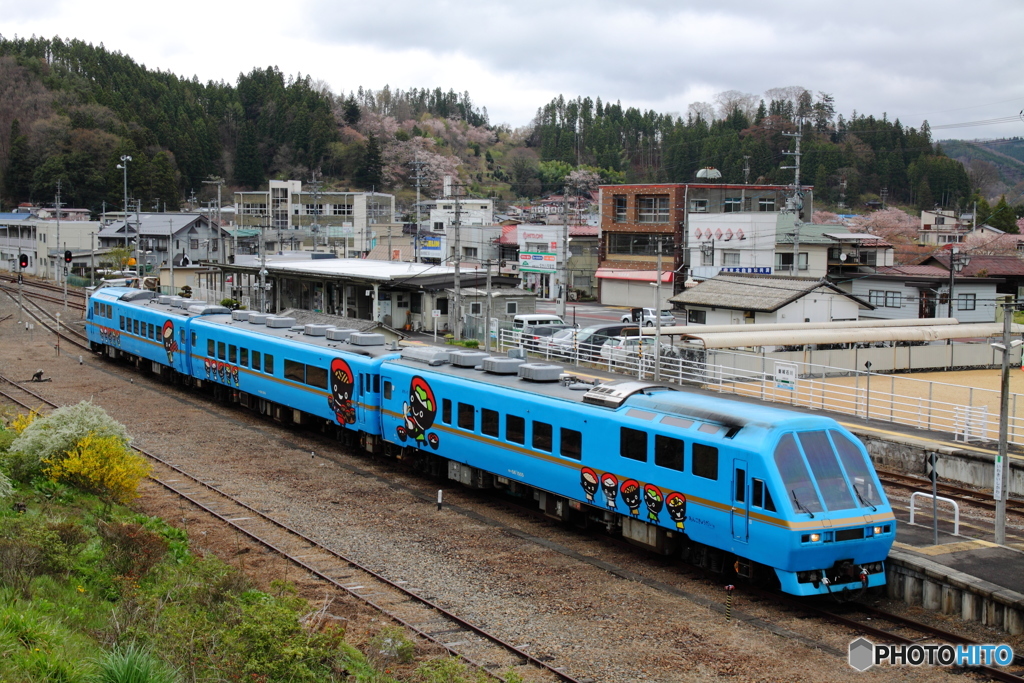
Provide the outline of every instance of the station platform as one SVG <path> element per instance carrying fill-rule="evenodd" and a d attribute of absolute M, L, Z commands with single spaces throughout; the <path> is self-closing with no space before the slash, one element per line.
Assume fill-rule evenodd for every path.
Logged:
<path fill-rule="evenodd" d="M 1016 635 L 1024 632 L 1024 546 L 1020 538 L 1010 538 L 1011 545 L 997 545 L 994 541 L 991 523 L 978 524 L 972 520 L 961 520 L 959 535 L 954 535 L 950 512 L 941 510 L 937 545 L 932 525 L 932 508 L 929 500 L 925 510 L 917 509 L 914 526 L 909 523 L 909 509 L 893 506 L 897 519 L 897 537 L 887 562 L 889 596 L 911 604 L 953 615 Z M 1014 531 L 1008 528 L 1008 536 Z"/>

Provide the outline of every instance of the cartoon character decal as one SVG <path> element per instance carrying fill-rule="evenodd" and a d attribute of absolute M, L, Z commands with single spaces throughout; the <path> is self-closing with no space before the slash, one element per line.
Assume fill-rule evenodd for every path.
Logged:
<path fill-rule="evenodd" d="M 231 379 L 237 388 L 239 385 L 239 368 L 236 366 L 232 366 L 229 368 L 230 374 Z"/>
<path fill-rule="evenodd" d="M 403 403 L 404 424 L 396 429 L 399 439 L 404 442 L 408 439 L 412 439 L 417 447 L 422 448 L 425 442 L 436 450 L 439 446 L 439 438 L 435 433 L 426 431 L 434 424 L 437 411 L 437 403 L 433 391 L 425 379 L 419 376 L 414 376 L 411 381 L 409 391 L 409 401 Z"/>
<path fill-rule="evenodd" d="M 98 325 L 100 342 L 111 346 L 120 347 L 121 343 L 120 332 L 116 330 Z"/>
<path fill-rule="evenodd" d="M 629 509 L 631 516 L 638 517 L 640 505 L 640 484 L 635 480 L 629 479 L 621 483 L 620 490 L 623 501 Z"/>
<path fill-rule="evenodd" d="M 599 478 L 596 472 L 592 469 L 584 466 L 581 470 L 581 485 L 585 492 L 586 496 L 588 502 L 593 503 L 595 495 L 599 487 Z"/>
<path fill-rule="evenodd" d="M 354 392 L 354 375 L 346 360 L 336 358 L 331 361 L 330 372 L 330 384 L 331 394 L 328 398 L 329 407 L 335 414 L 339 425 L 352 424 L 356 422 L 355 410 L 351 400 Z"/>
<path fill-rule="evenodd" d="M 657 523 L 659 514 L 664 504 L 664 497 L 660 489 L 652 484 L 646 484 L 644 487 L 644 501 L 648 511 L 648 521 Z"/>
<path fill-rule="evenodd" d="M 618 481 L 614 474 L 607 472 L 601 476 L 601 485 L 606 498 L 608 509 L 614 509 L 616 505 L 616 500 L 618 489 Z"/>
<path fill-rule="evenodd" d="M 214 366 L 214 361 L 208 358 L 204 359 L 204 366 L 207 378 L 208 379 L 212 378 Z"/>
<path fill-rule="evenodd" d="M 677 528 L 682 531 L 685 527 L 686 509 L 686 498 L 683 494 L 676 492 L 671 492 L 667 497 L 665 502 L 670 516 L 676 523 Z"/>
<path fill-rule="evenodd" d="M 169 364 L 173 366 L 175 359 L 175 354 L 179 349 L 174 337 L 174 326 L 172 320 L 167 320 L 162 327 L 161 332 L 161 337 L 164 348 L 167 355 Z"/>

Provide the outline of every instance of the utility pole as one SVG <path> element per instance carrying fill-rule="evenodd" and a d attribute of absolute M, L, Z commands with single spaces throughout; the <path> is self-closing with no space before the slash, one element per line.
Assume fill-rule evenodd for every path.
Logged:
<path fill-rule="evenodd" d="M 414 160 L 411 164 L 415 170 L 416 192 L 416 225 L 414 233 L 414 262 L 419 262 L 419 244 L 421 221 L 420 203 L 421 199 L 421 183 L 423 178 L 422 173 L 422 167 L 425 163 L 418 160 L 418 151 L 414 153 Z"/>
<path fill-rule="evenodd" d="M 1000 545 L 1006 545 L 1006 512 L 1008 493 L 1010 486 L 1010 472 L 1008 456 L 1008 427 L 1009 375 L 1009 357 L 1013 348 L 1021 344 L 1020 340 L 1011 342 L 1010 338 L 1013 313 L 1016 307 L 1016 302 L 1003 303 L 1004 313 L 1002 343 L 992 345 L 1002 351 L 1002 364 L 998 456 L 995 464 L 994 489 L 994 497 L 996 501 L 995 522 L 995 542 Z"/>
<path fill-rule="evenodd" d="M 560 295 L 557 300 L 557 314 L 564 320 L 567 314 L 566 310 L 568 290 L 568 235 L 569 205 L 568 201 L 569 187 L 567 183 L 564 189 L 563 197 L 564 215 L 562 238 L 562 262 L 560 270 L 561 272 L 561 290 Z"/>
<path fill-rule="evenodd" d="M 221 177 L 210 177 L 210 179 L 202 181 L 205 184 L 213 184 L 217 185 L 217 226 L 215 234 L 219 242 L 220 238 L 221 210 L 221 188 L 225 182 Z M 219 253 L 223 254 L 223 249 L 221 249 Z M 222 256 L 219 256 L 219 261 L 221 260 Z"/>
<path fill-rule="evenodd" d="M 656 382 L 661 380 L 661 350 L 660 346 L 661 328 L 661 290 L 663 238 L 658 238 L 657 243 L 657 277 L 655 285 L 655 306 L 653 312 L 656 320 L 655 343 L 655 364 L 654 379 Z M 640 350 L 642 351 L 642 336 Z"/>
<path fill-rule="evenodd" d="M 461 253 L 460 233 L 461 229 L 461 205 L 459 199 L 459 184 L 453 182 L 452 187 L 455 203 L 455 219 L 452 226 L 454 231 L 455 242 L 454 251 L 454 299 L 453 303 L 455 319 L 453 330 L 455 340 L 460 340 L 462 331 L 461 311 L 460 307 L 461 301 L 460 275 Z M 451 311 L 449 317 L 451 318 Z"/>
<path fill-rule="evenodd" d="M 793 210 L 795 217 L 795 228 L 793 236 L 793 257 L 792 272 L 794 277 L 798 276 L 799 264 L 799 243 L 801 222 L 799 213 L 803 206 L 800 178 L 801 143 L 803 118 L 798 121 L 798 133 L 781 133 L 786 137 L 794 137 L 796 141 L 796 148 L 794 152 L 784 151 L 783 154 L 795 157 L 795 162 L 793 166 L 782 166 L 781 169 L 791 169 L 795 171 L 794 182 L 794 194 L 787 202 L 787 210 Z"/>
<path fill-rule="evenodd" d="M 61 197 L 62 181 L 58 179 L 57 191 L 55 203 L 56 223 L 56 243 L 59 254 L 61 244 L 60 237 L 60 216 L 62 203 L 61 202 Z M 57 275 L 57 281 L 60 282 L 60 266 L 57 266 L 55 274 Z M 66 294 L 65 296 L 65 308 L 66 306 Z"/>
<path fill-rule="evenodd" d="M 91 267 L 90 282 L 92 286 L 95 286 L 95 232 L 90 232 L 90 263 Z"/>
<path fill-rule="evenodd" d="M 168 252 L 170 255 L 169 263 L 170 273 L 170 277 L 171 295 L 174 295 L 176 291 L 176 286 L 174 274 L 174 265 L 173 226 L 173 219 L 169 219 L 169 233 Z"/>
<path fill-rule="evenodd" d="M 484 333 L 484 349 L 486 353 L 490 354 L 490 326 L 492 311 L 491 271 L 491 259 L 486 259 L 486 291 L 485 310 Z"/>
<path fill-rule="evenodd" d="M 128 210 L 127 177 L 127 170 L 128 162 L 132 160 L 132 157 L 127 155 L 122 155 L 120 158 L 122 163 L 116 166 L 123 171 L 124 205 L 125 239 L 125 249 L 127 253 L 129 247 L 128 238 Z"/>
<path fill-rule="evenodd" d="M 261 216 L 260 225 L 260 241 L 259 246 L 261 263 L 261 267 L 259 272 L 260 280 L 260 313 L 267 313 L 266 298 L 266 277 L 267 273 L 266 266 L 266 252 L 264 244 L 265 224 L 265 216 Z"/>
<path fill-rule="evenodd" d="M 141 221 L 140 217 L 141 205 L 141 198 L 135 201 L 136 215 L 136 263 L 135 267 L 138 284 L 138 288 L 142 290 L 142 273 L 141 250 Z"/>

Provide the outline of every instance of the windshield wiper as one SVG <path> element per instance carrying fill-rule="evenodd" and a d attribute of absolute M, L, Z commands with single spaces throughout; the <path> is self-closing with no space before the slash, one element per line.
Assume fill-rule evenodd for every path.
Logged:
<path fill-rule="evenodd" d="M 852 483 L 852 486 L 860 502 L 866 506 L 871 507 L 872 511 L 877 511 L 877 507 L 873 504 L 869 502 L 862 496 L 856 483 Z"/>
<path fill-rule="evenodd" d="M 813 520 L 814 515 L 811 511 L 801 504 L 796 496 L 795 489 L 791 489 L 791 493 L 795 504 L 801 511 L 806 512 Z"/>

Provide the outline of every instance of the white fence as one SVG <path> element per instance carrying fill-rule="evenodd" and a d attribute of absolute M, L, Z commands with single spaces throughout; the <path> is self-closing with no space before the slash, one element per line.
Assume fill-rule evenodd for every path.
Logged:
<path fill-rule="evenodd" d="M 863 367 L 871 359 L 873 370 L 888 368 L 892 359 L 935 358 L 955 361 L 954 367 L 969 366 L 968 359 L 975 359 L 975 366 L 990 366 L 1002 362 L 987 343 L 809 352 L 789 352 L 761 355 L 722 351 L 679 351 L 679 357 L 661 357 L 660 381 L 699 385 L 708 389 L 780 403 L 950 433 L 957 440 L 968 442 L 998 442 L 999 391 L 915 378 L 839 366 L 811 363 L 800 359 L 808 356 L 836 358 L 844 356 Z M 559 353 L 541 345 L 532 355 L 548 358 L 555 362 L 583 363 L 646 380 L 655 379 L 655 362 L 653 356 L 620 358 L 615 361 L 600 357 L 598 349 L 567 349 Z M 1024 411 L 1024 403 L 1019 394 L 1010 394 L 1008 442 L 1024 445 L 1024 421 L 1017 409 Z M 521 345 L 512 332 L 501 331 L 500 349 Z"/>

